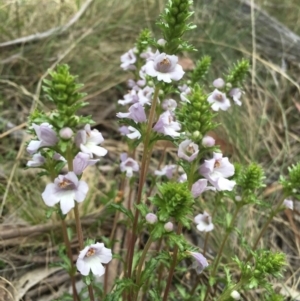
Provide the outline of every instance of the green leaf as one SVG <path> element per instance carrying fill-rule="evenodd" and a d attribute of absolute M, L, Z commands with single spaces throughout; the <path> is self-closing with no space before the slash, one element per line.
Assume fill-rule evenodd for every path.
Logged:
<path fill-rule="evenodd" d="M 134 218 L 132 212 L 124 207 L 122 204 L 120 204 L 112 203 L 108 206 L 111 207 L 123 213 L 124 213 L 132 222 Z"/>

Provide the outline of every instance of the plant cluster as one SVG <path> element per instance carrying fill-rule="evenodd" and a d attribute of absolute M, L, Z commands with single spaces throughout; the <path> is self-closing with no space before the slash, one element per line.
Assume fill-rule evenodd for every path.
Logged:
<path fill-rule="evenodd" d="M 121 187 L 128 186 L 130 191 L 137 190 L 135 199 L 130 199 L 132 194 L 120 198 L 119 202 L 110 204 L 116 215 L 121 212 L 127 229 L 126 238 L 127 249 L 118 254 L 112 254 L 114 241 L 97 242 L 92 239 L 84 239 L 78 207 L 87 198 L 89 186 L 81 177 L 87 166 L 98 164 L 100 158 L 108 153 L 101 145 L 105 139 L 97 129 L 92 129 L 93 122 L 90 116 L 78 116 L 78 110 L 88 104 L 82 101 L 84 96 L 75 76 L 71 76 L 68 65 L 61 65 L 50 74 L 51 78 L 44 81 L 44 93 L 56 108 L 50 112 L 35 111 L 29 118 L 29 130 L 35 137 L 28 143 L 27 152 L 33 156 L 26 166 L 41 169 L 40 176 L 48 176 L 50 180 L 41 196 L 46 206 L 48 216 L 55 212 L 61 219 L 65 247 L 62 252 L 63 266 L 71 277 L 73 291 L 72 300 L 158 300 L 203 300 L 238 300 L 249 291 L 258 288 L 263 288 L 258 298 L 262 300 L 283 300 L 273 291 L 270 280 L 280 276 L 285 263 L 285 254 L 257 248 L 259 241 L 275 215 L 287 207 L 292 209 L 292 201 L 286 197 L 299 198 L 298 187 L 300 174 L 298 165 L 291 167 L 289 179 L 281 179 L 284 189 L 284 195 L 275 208 L 260 198 L 265 178 L 262 168 L 254 162 L 248 166 L 234 165 L 223 155 L 210 132 L 217 127 L 216 117 L 222 111 L 228 115 L 232 105 L 242 106 L 243 84 L 249 65 L 247 60 L 238 61 L 222 78 L 216 78 L 208 88 L 204 84 L 204 79 L 209 70 L 211 59 L 207 56 L 200 58 L 192 72 L 185 72 L 179 62 L 179 58 L 183 51 L 196 51 L 184 38 L 184 33 L 196 27 L 189 21 L 193 13 L 191 0 L 169 0 L 157 23 L 162 33 L 157 40 L 148 29 L 142 31 L 133 48 L 121 56 L 121 68 L 133 74 L 128 83 L 129 92 L 117 102 L 124 107 L 117 115 L 120 125 L 120 132 L 128 145 L 128 152 L 120 155 Z M 269 211 L 268 218 L 254 241 L 247 241 L 247 233 L 237 227 L 237 219 L 248 206 L 261 206 Z M 151 160 L 156 143 L 164 140 L 177 146 L 177 161 L 170 165 L 160 166 L 152 173 Z M 103 266 L 111 261 L 113 257 L 120 261 L 121 271 L 109 292 L 98 286 L 96 277 L 104 275 L 110 269 Z M 75 265 L 67 233 L 65 218 L 72 210 L 74 214 L 80 250 Z M 224 254 L 231 237 L 237 232 L 246 257 L 227 258 Z M 76 291 L 75 278 L 78 270 L 87 286 L 88 295 Z M 187 232 L 191 229 L 204 239 L 202 245 L 193 245 L 187 238 Z M 212 240 L 211 231 L 218 231 L 220 239 L 218 243 Z M 143 146 L 142 158 L 137 158 L 135 150 L 139 145 Z M 146 241 L 143 248 L 136 242 L 146 236 Z"/>

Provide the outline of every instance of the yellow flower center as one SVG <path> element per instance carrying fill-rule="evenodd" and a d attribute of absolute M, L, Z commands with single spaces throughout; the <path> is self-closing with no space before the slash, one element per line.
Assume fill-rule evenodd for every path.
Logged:
<path fill-rule="evenodd" d="M 89 257 L 95 255 L 96 251 L 94 248 L 90 248 L 86 254 L 85 257 Z"/>
<path fill-rule="evenodd" d="M 170 64 L 170 62 L 168 58 L 164 58 L 160 63 L 160 65 L 169 66 Z"/>
<path fill-rule="evenodd" d="M 65 188 L 72 184 L 72 182 L 66 179 L 65 179 L 57 185 L 61 188 Z"/>
<path fill-rule="evenodd" d="M 219 168 L 221 165 L 221 163 L 217 160 L 216 159 L 214 166 L 214 168 Z"/>

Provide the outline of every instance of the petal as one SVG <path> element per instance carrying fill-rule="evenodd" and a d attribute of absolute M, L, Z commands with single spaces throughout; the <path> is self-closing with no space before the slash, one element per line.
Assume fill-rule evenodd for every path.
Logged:
<path fill-rule="evenodd" d="M 90 158 L 93 158 L 93 155 L 91 150 L 83 144 L 80 144 L 80 150 L 84 153 L 89 154 Z"/>
<path fill-rule="evenodd" d="M 128 157 L 127 153 L 121 153 L 120 156 L 120 158 L 122 162 L 126 160 Z"/>
<path fill-rule="evenodd" d="M 135 131 L 131 133 L 126 135 L 129 139 L 134 139 L 139 138 L 137 139 L 141 138 L 141 136 L 140 132 L 136 130 L 137 131 Z"/>
<path fill-rule="evenodd" d="M 175 81 L 176 81 L 180 80 L 183 76 L 185 72 L 183 70 L 182 66 L 178 64 L 177 64 L 174 70 L 174 72 L 173 70 L 170 74 L 170 78 Z"/>
<path fill-rule="evenodd" d="M 225 157 L 221 159 L 223 160 L 218 161 L 220 162 L 220 166 L 215 168 L 215 172 L 216 171 L 222 174 L 223 177 L 226 178 L 233 176 L 235 171 L 234 165 L 230 163 L 227 157 Z"/>
<path fill-rule="evenodd" d="M 217 111 L 219 111 L 220 107 L 220 103 L 216 102 L 214 102 L 212 106 L 211 105 L 212 110 Z"/>
<path fill-rule="evenodd" d="M 83 259 L 88 251 L 90 247 L 88 246 L 87 246 L 82 250 L 80 252 L 78 258 Z"/>
<path fill-rule="evenodd" d="M 206 230 L 208 226 L 206 223 L 201 222 L 201 224 L 200 222 L 197 226 L 197 229 L 202 232 L 206 232 L 208 230 Z"/>
<path fill-rule="evenodd" d="M 43 201 L 44 201 L 46 205 L 51 207 L 58 203 L 59 201 L 59 199 L 56 194 L 56 185 L 53 183 L 48 183 L 43 193 L 42 194 Z"/>
<path fill-rule="evenodd" d="M 152 61 L 148 61 L 144 67 L 144 70 L 147 75 L 154 77 L 156 77 L 158 72 L 159 71 L 155 70 L 154 65 L 154 61 L 150 60 Z"/>
<path fill-rule="evenodd" d="M 207 186 L 207 179 L 199 179 L 198 181 L 193 184 L 192 189 L 192 193 L 194 198 L 198 197 L 198 196 L 204 192 Z"/>
<path fill-rule="evenodd" d="M 163 81 L 167 83 L 171 83 L 172 82 L 171 80 L 170 73 L 167 73 L 157 72 L 157 80 L 159 81 Z"/>
<path fill-rule="evenodd" d="M 80 258 L 78 258 L 76 264 L 76 266 L 78 270 L 82 275 L 87 276 L 89 275 L 90 267 L 88 262 L 85 262 L 85 260 Z"/>
<path fill-rule="evenodd" d="M 91 269 L 93 274 L 99 277 L 103 275 L 104 275 L 105 271 L 105 269 L 101 263 L 100 261 L 96 260 L 98 258 L 97 257 L 93 258 L 93 259 L 91 263 Z"/>
<path fill-rule="evenodd" d="M 74 172 L 72 171 L 73 172 L 69 172 L 63 177 L 73 183 L 76 187 L 78 186 L 78 182 L 79 182 L 78 178 Z"/>
<path fill-rule="evenodd" d="M 104 148 L 91 143 L 87 143 L 86 146 L 87 150 L 88 148 L 90 152 L 98 156 L 104 156 L 106 155 L 108 151 Z"/>
<path fill-rule="evenodd" d="M 207 178 L 207 175 L 210 173 L 214 170 L 215 159 L 211 159 L 209 160 L 205 160 L 205 162 L 201 165 L 199 170 L 200 174 Z"/>
<path fill-rule="evenodd" d="M 87 135 L 85 130 L 81 130 L 79 131 L 78 131 L 75 138 L 75 142 L 77 147 L 80 147 L 81 144 L 85 144 L 86 142 Z"/>
<path fill-rule="evenodd" d="M 30 141 L 30 142 L 27 148 L 27 152 L 30 154 L 33 154 L 37 152 L 40 147 L 42 142 L 38 140 L 34 140 Z"/>
<path fill-rule="evenodd" d="M 83 181 L 79 181 L 78 188 L 77 186 L 77 191 L 75 193 L 74 199 L 78 202 L 83 202 L 86 196 L 89 189 L 88 185 L 87 183 Z"/>
<path fill-rule="evenodd" d="M 75 193 L 73 190 L 67 190 L 65 191 L 59 191 L 57 194 L 58 199 L 59 197 L 60 202 L 60 206 L 63 214 L 67 214 L 75 205 L 74 199 Z"/>
<path fill-rule="evenodd" d="M 112 259 L 112 253 L 111 249 L 107 248 L 103 246 L 101 249 L 101 253 L 99 254 L 97 254 L 97 256 L 101 262 L 105 264 L 109 263 Z"/>
<path fill-rule="evenodd" d="M 127 167 L 126 172 L 126 177 L 127 177 L 131 178 L 133 175 L 133 171 L 131 167 Z"/>
<path fill-rule="evenodd" d="M 130 117 L 130 113 L 129 112 L 127 113 L 120 112 L 115 115 L 119 118 L 129 118 Z"/>
<path fill-rule="evenodd" d="M 217 190 L 222 191 L 226 190 L 227 191 L 232 191 L 234 187 L 236 184 L 236 182 L 235 181 L 231 181 L 227 179 L 223 178 L 219 178 L 217 181 L 217 187 L 216 185 Z"/>
<path fill-rule="evenodd" d="M 89 136 L 87 140 L 88 144 L 89 142 L 93 143 L 97 145 L 103 142 L 104 140 L 104 139 L 101 133 L 95 129 L 92 132 L 91 130 L 90 138 Z"/>

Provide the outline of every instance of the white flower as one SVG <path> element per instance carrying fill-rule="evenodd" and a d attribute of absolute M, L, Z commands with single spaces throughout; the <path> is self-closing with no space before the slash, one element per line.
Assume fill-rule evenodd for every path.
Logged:
<path fill-rule="evenodd" d="M 133 176 L 133 173 L 134 171 L 137 172 L 139 171 L 139 167 L 138 162 L 131 158 L 128 158 L 127 154 L 126 153 L 122 153 L 120 156 L 121 160 L 120 169 L 122 172 L 126 172 L 126 177 L 130 177 L 129 178 Z"/>
<path fill-rule="evenodd" d="M 151 103 L 151 99 L 152 95 L 154 92 L 154 88 L 147 86 L 138 91 L 138 102 L 142 105 L 146 105 L 144 104 L 150 105 Z"/>
<path fill-rule="evenodd" d="M 141 138 L 141 134 L 138 130 L 131 126 L 129 126 L 128 129 L 131 133 L 126 134 L 126 136 L 130 139 L 137 139 L 135 138 L 139 139 Z"/>
<path fill-rule="evenodd" d="M 145 66 L 145 70 L 146 74 L 152 77 L 157 77 L 158 82 L 159 81 L 163 81 L 167 83 L 171 83 L 173 79 L 175 81 L 176 81 L 180 80 L 183 76 L 185 72 L 183 70 L 181 65 L 177 64 L 178 60 L 178 57 L 174 55 L 168 55 L 164 53 L 159 54 L 158 50 L 155 55 L 147 62 Z"/>
<path fill-rule="evenodd" d="M 205 210 L 203 214 L 198 214 L 194 219 L 194 220 L 197 225 L 197 229 L 202 232 L 209 232 L 213 230 L 214 229 L 214 225 L 212 224 L 212 220 L 210 215 L 209 215 Z"/>
<path fill-rule="evenodd" d="M 121 63 L 120 67 L 124 70 L 134 70 L 137 68 L 134 65 L 136 61 L 136 56 L 134 52 L 135 50 L 135 48 L 131 49 L 120 57 L 122 65 Z"/>
<path fill-rule="evenodd" d="M 237 182 L 229 180 L 226 178 L 233 176 L 235 171 L 233 164 L 230 163 L 227 157 L 223 157 L 222 153 L 213 153 L 213 158 L 209 160 L 205 160 L 205 161 L 200 167 L 200 173 L 219 191 L 223 191 L 225 190 L 232 191 L 236 183 Z"/>
<path fill-rule="evenodd" d="M 197 156 L 199 152 L 199 148 L 197 144 L 195 144 L 192 140 L 188 140 L 188 139 L 180 143 L 178 150 L 178 157 L 183 159 L 189 162 L 193 161 Z"/>
<path fill-rule="evenodd" d="M 67 214 L 75 205 L 75 200 L 79 203 L 84 201 L 88 191 L 88 187 L 87 183 L 83 181 L 79 181 L 75 173 L 73 172 L 69 172 L 65 175 L 59 175 L 54 181 L 54 183 L 50 183 L 46 186 L 45 190 L 42 194 L 42 197 L 46 205 L 52 207 L 56 204 L 60 202 L 61 210 L 63 214 Z"/>
<path fill-rule="evenodd" d="M 238 88 L 233 88 L 229 93 L 229 94 L 233 99 L 233 100 L 235 103 L 236 104 L 240 106 L 242 105 L 242 101 L 241 103 L 240 99 L 242 95 L 242 91 Z"/>
<path fill-rule="evenodd" d="M 225 81 L 221 78 L 219 78 L 213 81 L 213 86 L 218 89 L 221 88 L 223 88 L 225 84 Z"/>
<path fill-rule="evenodd" d="M 165 176 L 169 179 L 171 179 L 173 177 L 173 173 L 176 168 L 176 165 L 167 165 L 162 168 L 164 169 L 159 170 L 155 170 L 154 174 L 158 176 Z"/>
<path fill-rule="evenodd" d="M 33 123 L 32 126 L 39 140 L 31 140 L 27 148 L 27 152 L 32 155 L 37 152 L 39 148 L 44 147 L 54 146 L 58 141 L 58 139 L 56 133 L 52 128 L 52 126 L 48 123 L 43 123 L 39 125 Z"/>
<path fill-rule="evenodd" d="M 174 118 L 170 111 L 165 111 L 165 112 L 161 114 L 157 122 L 153 128 L 153 130 L 159 133 L 164 133 L 162 134 L 170 136 L 172 137 L 176 137 L 180 136 L 180 133 L 178 132 L 181 128 L 180 124 L 176 121 L 174 121 Z"/>
<path fill-rule="evenodd" d="M 84 130 L 80 130 L 77 134 L 75 139 L 77 147 L 79 147 L 83 153 L 85 153 L 89 154 L 92 159 L 94 153 L 96 156 L 104 156 L 107 154 L 107 150 L 104 148 L 97 145 L 101 144 L 104 140 L 104 139 L 102 135 L 99 131 L 95 129 L 91 130 L 91 128 L 89 124 L 87 124 L 84 128 Z"/>
<path fill-rule="evenodd" d="M 33 155 L 32 160 L 27 162 L 27 166 L 30 167 L 37 167 L 42 166 L 45 162 L 45 158 L 39 153 L 37 153 Z"/>
<path fill-rule="evenodd" d="M 103 243 L 99 243 L 97 242 L 96 244 L 92 244 L 88 246 L 86 246 L 82 251 L 81 250 L 76 263 L 76 266 L 78 270 L 82 275 L 87 276 L 89 275 L 90 271 L 96 276 L 100 277 L 101 276 L 105 273 L 105 269 L 102 264 L 102 263 L 106 264 L 110 262 L 112 258 L 112 254 L 111 249 L 106 248 Z"/>
<path fill-rule="evenodd" d="M 220 109 L 224 111 L 228 110 L 228 109 L 231 105 L 229 100 L 226 96 L 226 94 L 221 92 L 217 89 L 215 89 L 209 96 L 207 100 L 210 104 L 212 104 L 211 108 L 215 111 L 217 111 Z"/>
<path fill-rule="evenodd" d="M 162 104 L 162 107 L 164 110 L 175 111 L 175 110 L 177 106 L 177 102 L 173 99 L 165 99 Z"/>

